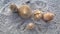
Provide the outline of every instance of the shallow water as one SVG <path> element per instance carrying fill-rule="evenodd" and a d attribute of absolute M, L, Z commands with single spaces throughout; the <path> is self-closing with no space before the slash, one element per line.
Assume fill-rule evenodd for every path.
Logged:
<path fill-rule="evenodd" d="M 1 34 L 60 34 L 60 15 L 59 14 L 60 14 L 60 0 L 0 0 L 0 32 Z M 25 20 L 21 18 L 20 16 L 19 17 L 17 13 L 13 13 L 10 11 L 9 5 L 10 5 L 10 3 L 15 3 L 18 6 L 23 4 L 28 4 L 31 8 L 33 12 L 33 10 L 35 10 L 36 9 L 42 10 L 42 11 L 47 12 L 49 11 L 52 12 L 56 14 L 56 16 L 54 17 L 54 19 L 51 21 L 51 23 L 46 23 L 43 20 L 41 20 L 37 22 L 37 21 L 34 21 L 33 19 L 30 18 L 31 19 Z M 26 30 L 25 26 L 26 27 L 27 24 L 31 22 L 33 22 L 36 23 L 36 28 L 34 28 L 33 30 Z M 30 3 L 26 3 L 27 1 L 30 1 Z M 41 28 L 39 29 L 39 28 Z M 42 29 L 40 30 L 40 29 Z"/>

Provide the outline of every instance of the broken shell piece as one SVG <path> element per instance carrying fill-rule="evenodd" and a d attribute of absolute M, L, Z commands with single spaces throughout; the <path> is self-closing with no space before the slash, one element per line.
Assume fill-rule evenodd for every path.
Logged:
<path fill-rule="evenodd" d="M 43 12 L 39 10 L 35 10 L 33 17 L 34 17 L 34 20 L 40 20 L 42 18 L 43 14 Z"/>
<path fill-rule="evenodd" d="M 10 6 L 11 11 L 17 11 L 18 10 L 17 6 L 13 3 L 11 3 Z"/>
<path fill-rule="evenodd" d="M 27 29 L 31 29 L 30 30 L 35 28 L 35 24 L 34 23 L 30 23 L 27 25 Z"/>
<path fill-rule="evenodd" d="M 46 21 L 51 21 L 54 17 L 55 16 L 54 13 L 48 12 L 43 15 L 43 19 Z"/>
<path fill-rule="evenodd" d="M 31 15 L 31 10 L 29 6 L 27 5 L 22 5 L 22 7 L 21 5 L 18 12 L 19 14 L 22 18 L 29 18 Z"/>

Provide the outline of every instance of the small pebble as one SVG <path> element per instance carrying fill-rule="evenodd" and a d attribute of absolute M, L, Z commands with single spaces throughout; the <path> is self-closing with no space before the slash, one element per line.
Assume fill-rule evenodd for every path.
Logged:
<path fill-rule="evenodd" d="M 11 3 L 10 6 L 11 11 L 15 11 L 15 13 L 18 9 L 17 6 L 13 3 Z"/>
<path fill-rule="evenodd" d="M 30 23 L 27 25 L 27 29 L 31 29 L 30 30 L 35 28 L 35 24 L 34 23 Z"/>
<path fill-rule="evenodd" d="M 29 18 L 31 15 L 31 8 L 27 5 L 24 5 L 20 6 L 20 7 L 18 12 L 21 17 L 25 19 Z"/>
<path fill-rule="evenodd" d="M 34 10 L 36 11 L 32 14 L 35 14 L 33 16 L 34 20 L 40 20 L 42 18 L 43 14 L 43 12 L 39 10 Z"/>
<path fill-rule="evenodd" d="M 55 16 L 54 13 L 48 12 L 44 14 L 43 17 L 44 21 L 51 21 L 54 17 Z"/>

